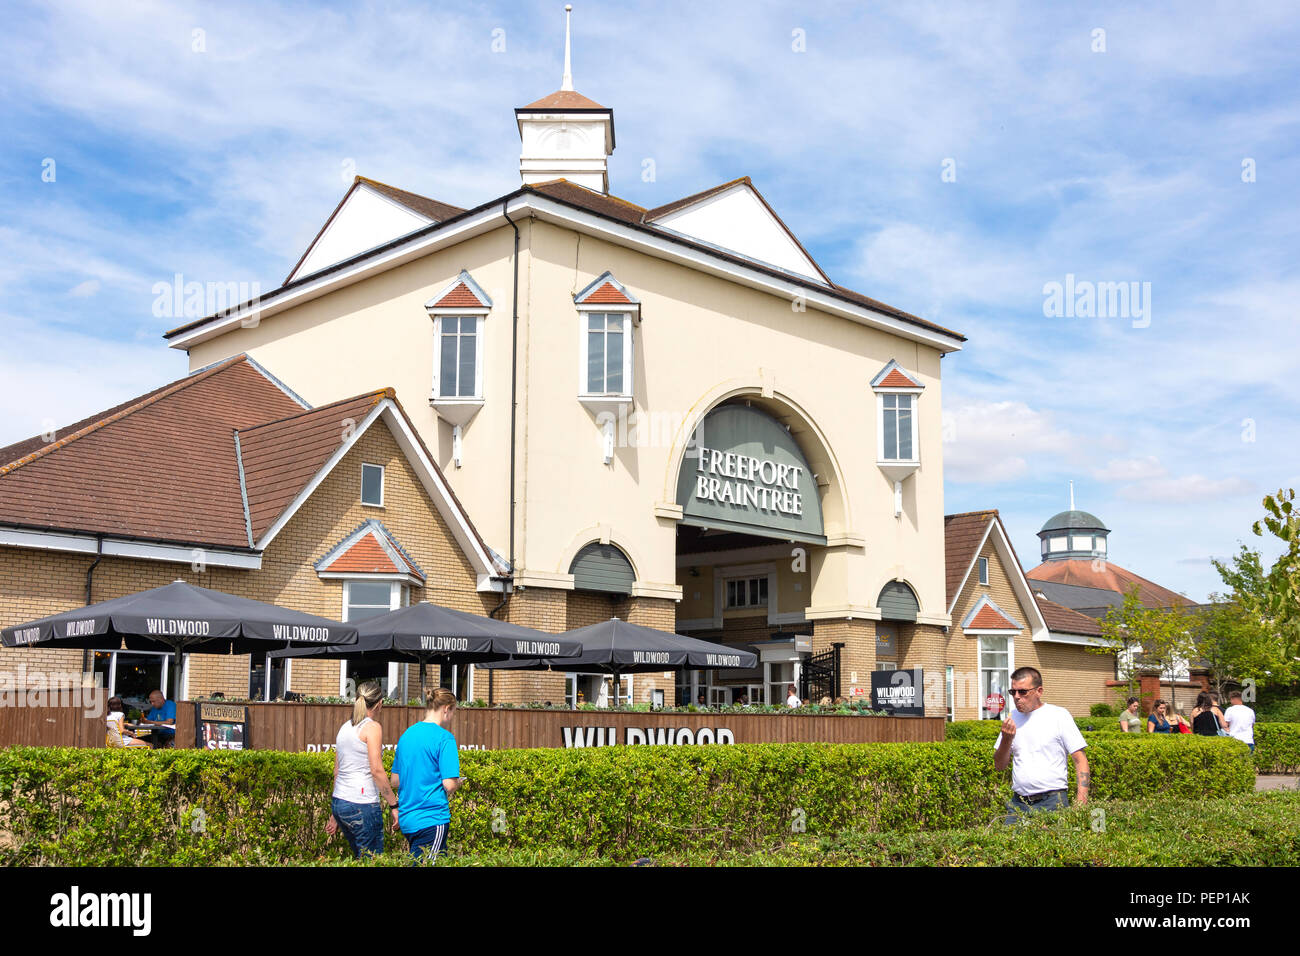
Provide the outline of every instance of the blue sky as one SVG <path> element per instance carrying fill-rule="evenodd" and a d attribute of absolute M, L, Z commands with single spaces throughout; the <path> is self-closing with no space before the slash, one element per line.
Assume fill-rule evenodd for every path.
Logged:
<path fill-rule="evenodd" d="M 578 1 L 574 15 L 574 86 L 615 111 L 619 145 L 611 161 L 611 191 L 648 207 L 747 174 L 836 281 L 967 334 L 968 347 L 944 360 L 946 511 L 999 507 L 1025 565 L 1037 564 L 1036 529 L 1068 502 L 1067 481 L 1075 480 L 1077 504 L 1108 523 L 1115 562 L 1200 600 L 1219 583 L 1209 563 L 1247 541 L 1265 492 L 1299 484 L 1300 168 L 1300 19 L 1287 4 L 822 4 L 619 4 Z M 185 355 L 163 347 L 151 287 L 181 272 L 188 279 L 279 284 L 356 173 L 466 207 L 516 188 L 518 139 L 511 110 L 559 87 L 564 4 L 238 3 L 9 4 L 0 47 L 0 292 L 0 444 L 95 412 L 186 373 Z M 1146 318 L 1045 316 L 1045 285 L 1076 281 L 1150 284 Z M 644 159 L 654 159 L 655 181 L 641 179 Z"/>

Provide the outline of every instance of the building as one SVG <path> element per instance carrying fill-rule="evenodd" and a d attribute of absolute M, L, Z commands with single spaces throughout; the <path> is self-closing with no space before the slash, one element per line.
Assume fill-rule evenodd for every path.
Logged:
<path fill-rule="evenodd" d="M 167 451 L 135 451 L 136 483 L 161 462 L 160 487 L 169 488 L 170 522 L 141 523 L 130 481 L 108 486 L 114 519 L 96 520 L 96 506 L 0 513 L 0 572 L 9 563 L 5 624 L 81 603 L 83 577 L 97 558 L 93 592 L 184 577 L 188 549 L 203 548 L 211 581 L 344 619 L 383 608 L 359 583 L 387 581 L 391 606 L 423 596 L 556 633 L 615 617 L 758 650 L 761 665 L 752 672 L 641 673 L 617 690 L 630 699 L 782 701 L 791 682 L 813 695 L 865 696 L 874 670 L 922 668 L 933 685 L 926 712 L 974 717 L 1016 661 L 1041 664 L 1081 707 L 1094 676 L 1095 621 L 1033 596 L 995 512 L 944 517 L 941 361 L 965 342 L 963 335 L 834 283 L 746 176 L 649 209 L 612 195 L 606 162 L 616 145 L 613 111 L 573 90 L 567 46 L 565 77 L 558 91 L 514 111 L 521 142 L 518 189 L 459 207 L 358 176 L 280 287 L 234 308 L 169 330 L 167 343 L 187 352 L 193 376 L 161 392 L 194 397 L 237 370 L 269 398 L 264 411 L 217 409 L 210 448 L 195 459 L 183 423 Z M 27 443 L 0 456 L 30 455 L 0 469 L 0 492 L 72 460 L 70 495 L 86 495 L 96 471 L 83 451 L 164 402 L 145 396 L 135 411 L 110 410 L 49 450 Z M 464 674 L 461 693 L 496 700 L 597 700 L 608 693 L 596 675 L 496 671 Z M 410 475 L 400 522 L 366 500 L 371 464 Z M 336 409 L 350 407 L 380 435 L 367 401 L 382 403 L 391 445 L 369 454 L 343 431 Z M 328 512 L 293 544 L 267 530 L 302 521 L 271 514 L 292 491 L 292 502 Z M 346 671 L 320 662 L 282 677 L 293 692 L 343 685 Z M 321 438 L 306 466 L 293 421 L 331 417 L 340 434 Z M 265 469 L 289 472 L 274 504 L 261 501 L 245 455 Z M 219 473 L 224 524 L 218 536 L 198 520 Z M 182 473 L 204 490 L 187 513 Z M 195 665 L 190 692 L 219 686 Z M 229 664 L 234 687 L 259 666 Z M 59 585 L 47 597 L 40 587 L 57 564 Z M 172 476 L 172 455 L 191 463 Z M 252 482 L 241 505 L 239 475 Z"/>
<path fill-rule="evenodd" d="M 1042 563 L 1026 573 L 1039 591 L 1056 602 L 1096 618 L 1104 617 L 1109 608 L 1122 605 L 1126 593 L 1136 585 L 1140 602 L 1147 608 L 1196 607 L 1196 603 L 1186 597 L 1111 562 L 1108 540 L 1110 532 L 1098 518 L 1088 512 L 1073 509 L 1073 500 L 1071 510 L 1061 512 L 1048 519 L 1038 533 Z"/>
<path fill-rule="evenodd" d="M 504 567 L 479 536 L 391 390 L 374 391 L 311 408 L 254 360 L 239 355 L 65 429 L 50 443 L 35 438 L 0 451 L 0 618 L 5 626 L 181 580 L 336 619 L 354 620 L 422 599 L 487 615 L 500 602 Z M 195 654 L 186 656 L 182 687 L 187 698 L 219 691 L 231 698 L 270 698 L 290 689 L 299 694 L 334 696 L 345 692 L 347 679 L 378 677 L 414 692 L 417 675 L 386 664 L 372 668 L 335 662 Z M 99 651 L 25 647 L 0 649 L 0 668 L 22 686 L 68 686 L 94 671 L 111 691 L 138 703 L 155 687 L 170 687 L 170 654 L 106 649 Z"/>

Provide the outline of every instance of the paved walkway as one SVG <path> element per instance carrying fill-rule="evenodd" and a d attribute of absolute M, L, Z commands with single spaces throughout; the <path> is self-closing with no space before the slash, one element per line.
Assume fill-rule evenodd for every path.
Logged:
<path fill-rule="evenodd" d="M 1300 789 L 1300 776 L 1281 774 L 1256 775 L 1255 787 L 1256 791 L 1280 790 L 1285 789 L 1289 790 Z"/>

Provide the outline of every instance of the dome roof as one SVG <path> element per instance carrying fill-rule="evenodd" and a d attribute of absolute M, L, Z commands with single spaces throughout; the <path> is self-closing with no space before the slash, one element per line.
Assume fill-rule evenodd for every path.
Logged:
<path fill-rule="evenodd" d="M 1080 529 L 1109 531 L 1097 517 L 1087 512 L 1079 510 L 1068 510 L 1056 514 L 1045 523 L 1040 530 L 1039 534 L 1051 531 Z"/>

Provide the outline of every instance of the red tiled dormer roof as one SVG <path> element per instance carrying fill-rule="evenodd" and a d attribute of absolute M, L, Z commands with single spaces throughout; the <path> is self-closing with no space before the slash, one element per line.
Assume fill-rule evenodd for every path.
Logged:
<path fill-rule="evenodd" d="M 379 521 L 370 519 L 340 542 L 329 554 L 316 565 L 317 572 L 365 574 L 392 574 L 411 575 L 423 582 L 426 576 L 388 529 Z"/>
<path fill-rule="evenodd" d="M 891 387 L 906 388 L 917 387 L 918 384 L 907 376 L 899 369 L 895 368 L 879 383 L 879 387 Z"/>
<path fill-rule="evenodd" d="M 464 282 L 460 282 L 451 290 L 434 303 L 433 308 L 479 308 L 482 304 L 478 298 L 468 287 Z"/>
<path fill-rule="evenodd" d="M 966 626 L 967 628 L 982 629 L 998 629 L 1015 630 L 1019 627 L 991 604 L 985 604 L 976 614 Z"/>
<path fill-rule="evenodd" d="M 611 283 L 608 281 L 584 298 L 584 303 L 607 304 L 631 304 L 631 300 Z"/>

